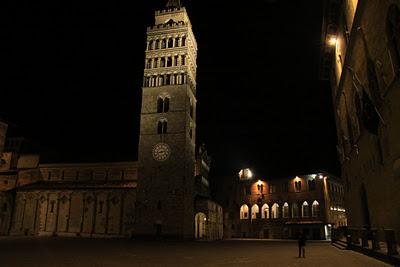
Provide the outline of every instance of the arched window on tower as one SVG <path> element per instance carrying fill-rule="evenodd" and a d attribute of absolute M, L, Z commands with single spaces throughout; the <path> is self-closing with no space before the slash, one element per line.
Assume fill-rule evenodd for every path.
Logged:
<path fill-rule="evenodd" d="M 150 77 L 145 77 L 144 80 L 144 87 L 149 87 L 150 85 Z"/>
<path fill-rule="evenodd" d="M 160 96 L 157 100 L 157 113 L 162 113 L 163 111 L 164 101 Z"/>
<path fill-rule="evenodd" d="M 302 217 L 309 217 L 309 206 L 307 202 L 308 201 L 304 201 L 302 205 Z"/>
<path fill-rule="evenodd" d="M 155 43 L 155 48 L 156 50 L 160 48 L 160 40 L 156 40 Z"/>
<path fill-rule="evenodd" d="M 175 47 L 179 47 L 179 37 L 176 37 L 175 40 Z"/>
<path fill-rule="evenodd" d="M 171 85 L 171 74 L 167 74 L 166 76 L 165 85 Z"/>
<path fill-rule="evenodd" d="M 169 101 L 170 103 L 169 97 L 165 97 L 164 100 L 164 112 L 168 112 L 169 110 Z"/>
<path fill-rule="evenodd" d="M 163 56 L 160 60 L 160 67 L 165 67 L 165 62 L 166 64 L 165 59 Z"/>
<path fill-rule="evenodd" d="M 183 55 L 181 57 L 181 65 L 186 65 L 186 57 L 187 56 Z"/>
<path fill-rule="evenodd" d="M 158 77 L 159 81 L 158 86 L 164 86 L 164 77 L 162 76 L 160 76 Z"/>
<path fill-rule="evenodd" d="M 165 49 L 166 47 L 167 42 L 166 39 L 162 39 L 161 44 L 161 49 Z"/>
<path fill-rule="evenodd" d="M 151 76 L 150 80 L 150 84 L 149 87 L 154 87 L 156 82 L 156 78 L 158 77 L 155 76 Z"/>
<path fill-rule="evenodd" d="M 166 67 L 172 67 L 172 57 L 168 56 L 170 57 L 167 57 L 167 62 Z"/>
<path fill-rule="evenodd" d="M 178 56 L 174 56 L 174 59 L 173 66 L 178 66 Z"/>
<path fill-rule="evenodd" d="M 170 38 L 168 40 L 168 48 L 173 48 L 173 40 L 174 39 Z"/>
<path fill-rule="evenodd" d="M 261 209 L 261 218 L 264 219 L 269 219 L 269 206 L 266 204 L 264 204 Z"/>
<path fill-rule="evenodd" d="M 153 50 L 154 41 L 152 40 L 150 40 L 148 46 L 148 50 Z"/>
<path fill-rule="evenodd" d="M 154 62 L 153 68 L 158 68 L 158 63 L 159 59 L 157 57 L 156 59 L 155 57 Z"/>
<path fill-rule="evenodd" d="M 249 213 L 249 209 L 247 205 L 245 204 L 243 204 L 240 208 L 240 219 L 247 219 L 249 218 L 248 211 Z"/>
<path fill-rule="evenodd" d="M 181 40 L 181 46 L 186 46 L 186 38 L 184 35 Z"/>
<path fill-rule="evenodd" d="M 319 217 L 320 215 L 320 206 L 318 202 L 318 201 L 315 200 L 312 204 L 312 217 Z"/>
<path fill-rule="evenodd" d="M 257 216 L 259 212 L 259 208 L 257 204 L 254 204 L 251 209 L 251 214 L 252 212 L 251 219 L 257 219 Z"/>
<path fill-rule="evenodd" d="M 393 66 L 395 70 L 395 71 L 400 68 L 400 11 L 399 7 L 395 4 L 392 4 L 389 8 L 388 10 L 386 24 L 386 29 L 390 55 Z"/>
<path fill-rule="evenodd" d="M 167 132 L 167 120 L 165 119 L 160 119 L 158 122 L 157 129 L 157 133 L 160 134 L 166 134 Z"/>
<path fill-rule="evenodd" d="M 147 67 L 147 69 L 151 69 L 152 65 L 151 66 L 152 60 L 153 59 L 147 59 L 146 69 Z"/>
<path fill-rule="evenodd" d="M 166 97 L 158 97 L 157 102 L 157 112 L 160 113 L 168 112 L 169 110 L 169 104 L 170 100 L 168 96 L 164 96 Z"/>

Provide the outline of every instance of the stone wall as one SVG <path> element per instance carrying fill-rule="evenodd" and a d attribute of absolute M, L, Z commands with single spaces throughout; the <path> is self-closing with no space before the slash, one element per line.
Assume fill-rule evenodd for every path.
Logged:
<path fill-rule="evenodd" d="M 11 193 L 7 192 L 0 192 L 0 236 L 4 235 L 8 235 L 9 228 L 11 220 L 11 216 L 13 207 L 13 196 Z"/>
<path fill-rule="evenodd" d="M 0 159 L 1 161 L 1 157 L 4 150 L 4 148 L 6 136 L 8 125 L 5 123 L 0 121 Z"/>
<path fill-rule="evenodd" d="M 19 191 L 16 195 L 16 199 L 15 212 L 10 234 L 13 235 L 54 235 L 102 237 L 103 236 L 131 236 L 133 232 L 133 225 L 136 193 L 134 189 L 127 190 L 123 189 L 109 189 L 99 190 L 96 189 L 92 190 L 55 190 Z"/>
<path fill-rule="evenodd" d="M 390 228 L 396 230 L 398 239 L 400 239 L 400 213 L 395 211 L 400 210 L 400 201 L 398 201 L 398 190 L 400 186 L 400 144 L 398 140 L 400 133 L 400 59 L 391 48 L 391 44 L 396 38 L 388 34 L 389 11 L 394 7 L 400 8 L 398 1 L 388 0 L 380 1 L 360 1 L 354 16 L 354 21 L 345 20 L 339 26 L 338 39 L 335 50 L 333 68 L 343 70 L 331 79 L 336 80 L 335 85 L 332 89 L 337 127 L 339 156 L 342 164 L 342 172 L 346 188 L 346 202 L 348 214 L 349 226 L 354 227 L 370 226 L 374 228 Z M 369 113 L 369 118 L 375 117 L 378 122 L 375 130 L 371 119 L 366 119 L 365 109 L 368 99 L 373 105 L 374 111 Z M 349 10 L 342 10 L 345 15 Z M 391 19 L 398 20 L 398 16 Z"/>

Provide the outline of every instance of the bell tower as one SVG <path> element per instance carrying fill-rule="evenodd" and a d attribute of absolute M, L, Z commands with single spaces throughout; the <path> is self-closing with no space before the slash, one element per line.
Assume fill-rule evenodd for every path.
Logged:
<path fill-rule="evenodd" d="M 181 6 L 179 0 L 169 0 L 164 10 L 155 11 L 155 24 L 147 29 L 147 43 L 145 55 L 145 65 L 142 92 L 142 102 L 139 145 L 139 168 L 136 209 L 136 234 L 143 236 L 165 236 L 182 239 L 189 239 L 194 237 L 194 181 L 196 114 L 196 68 L 197 46 L 188 15 L 185 8 Z"/>

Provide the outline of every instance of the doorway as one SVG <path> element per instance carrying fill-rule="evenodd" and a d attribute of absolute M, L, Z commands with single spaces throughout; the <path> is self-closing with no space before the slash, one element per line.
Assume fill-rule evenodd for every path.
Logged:
<path fill-rule="evenodd" d="M 201 212 L 200 212 L 196 214 L 194 219 L 195 221 L 195 239 L 202 239 L 206 238 L 206 221 L 207 219 L 205 214 Z"/>

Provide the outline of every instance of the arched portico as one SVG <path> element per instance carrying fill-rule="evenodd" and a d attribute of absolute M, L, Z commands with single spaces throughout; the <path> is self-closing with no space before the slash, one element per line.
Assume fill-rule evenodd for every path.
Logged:
<path fill-rule="evenodd" d="M 195 239 L 201 239 L 206 238 L 206 219 L 207 219 L 205 214 L 201 212 L 198 212 L 195 216 Z"/>

